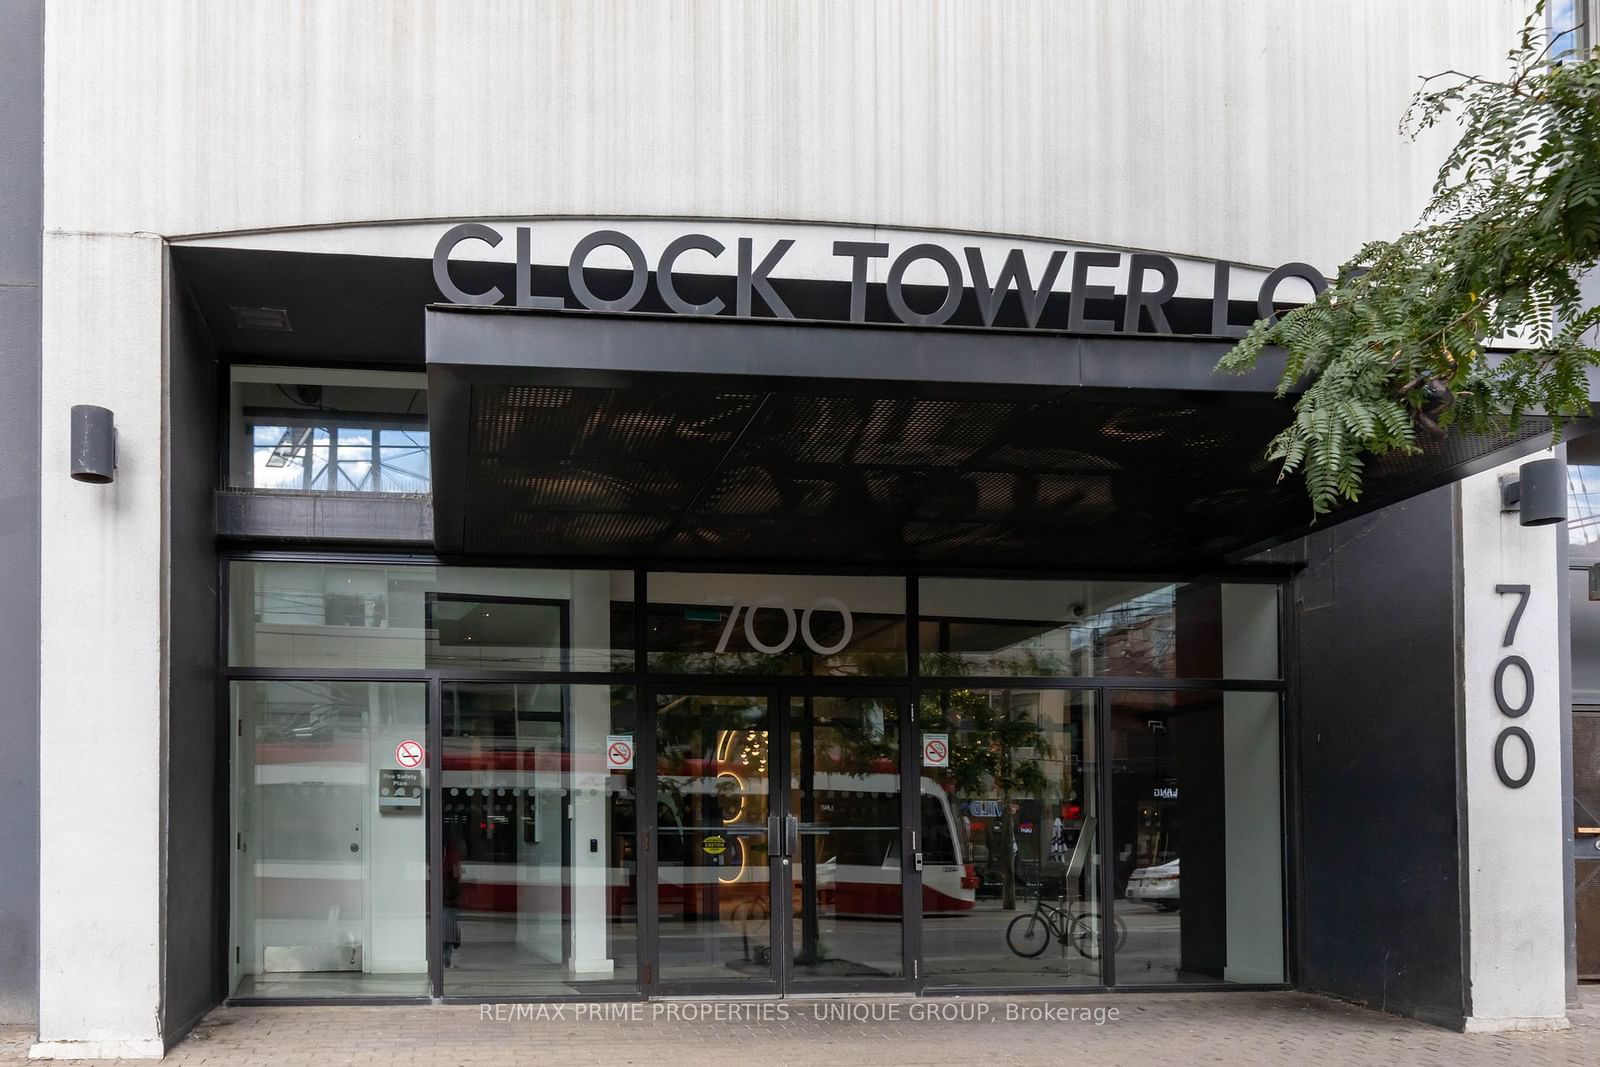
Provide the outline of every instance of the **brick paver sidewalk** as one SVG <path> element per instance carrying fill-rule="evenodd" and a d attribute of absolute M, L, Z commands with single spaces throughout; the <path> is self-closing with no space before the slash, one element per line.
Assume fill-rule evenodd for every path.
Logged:
<path fill-rule="evenodd" d="M 1600 1063 L 1600 988 L 1590 987 L 1568 1030 L 1556 1033 L 1463 1035 L 1293 992 L 901 1000 L 880 999 L 649 1003 L 630 1005 L 556 1005 L 218 1008 L 169 1056 L 167 1062 L 181 1064 L 671 1064 L 676 1066 L 788 1064 L 924 1064 L 945 1067 L 973 1064 L 1281 1064 L 1316 1067 L 1326 1064 L 1505 1065 Z M 0 1064 L 22 1063 L 31 1035 L 15 1028 L 0 1031 Z M 598 1010 L 621 1018 L 590 1018 Z"/>

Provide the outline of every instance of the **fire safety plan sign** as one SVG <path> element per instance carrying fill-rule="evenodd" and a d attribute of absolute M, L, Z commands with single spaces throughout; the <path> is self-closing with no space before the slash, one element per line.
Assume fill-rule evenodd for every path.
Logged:
<path fill-rule="evenodd" d="M 379 811 L 420 811 L 422 807 L 423 788 L 422 773 L 419 769 L 403 769 L 381 768 L 379 772 Z"/>

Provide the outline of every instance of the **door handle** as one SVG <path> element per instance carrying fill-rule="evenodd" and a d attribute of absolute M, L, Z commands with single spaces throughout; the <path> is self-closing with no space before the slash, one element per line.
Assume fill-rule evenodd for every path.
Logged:
<path fill-rule="evenodd" d="M 780 857 L 784 855 L 782 831 L 780 826 L 781 816 L 773 815 L 767 819 L 768 851 L 770 857 Z"/>
<path fill-rule="evenodd" d="M 785 816 L 786 829 L 785 840 L 785 854 L 791 856 L 796 855 L 799 849 L 799 821 L 797 816 Z"/>
<path fill-rule="evenodd" d="M 1593 836 L 1600 835 L 1600 827 L 1587 826 L 1575 827 L 1574 833 L 1578 836 Z"/>

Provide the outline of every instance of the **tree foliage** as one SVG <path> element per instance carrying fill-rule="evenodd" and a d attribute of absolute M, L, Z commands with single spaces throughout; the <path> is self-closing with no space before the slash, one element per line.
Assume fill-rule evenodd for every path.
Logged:
<path fill-rule="evenodd" d="M 1453 119 L 1461 127 L 1461 137 L 1439 170 L 1430 201 L 1417 225 L 1396 239 L 1365 244 L 1311 304 L 1257 323 L 1218 366 L 1238 374 L 1252 368 L 1270 345 L 1287 353 L 1278 396 L 1302 389 L 1294 404 L 1294 420 L 1269 446 L 1268 457 L 1281 462 L 1280 477 L 1302 474 L 1316 514 L 1360 495 L 1365 462 L 1374 455 L 1418 452 L 1424 435 L 1505 432 L 1530 412 L 1550 417 L 1558 441 L 1563 421 L 1590 412 L 1585 371 L 1600 359 L 1582 336 L 1600 322 L 1600 307 L 1585 309 L 1577 280 L 1600 256 L 1600 52 L 1555 59 L 1540 7 L 1524 26 L 1502 81 L 1451 71 L 1425 78 L 1401 126 L 1412 136 Z"/>

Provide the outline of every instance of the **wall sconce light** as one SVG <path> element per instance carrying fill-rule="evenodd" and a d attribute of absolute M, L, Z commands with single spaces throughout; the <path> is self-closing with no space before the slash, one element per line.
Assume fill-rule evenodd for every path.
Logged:
<path fill-rule="evenodd" d="M 1520 511 L 1520 525 L 1527 527 L 1549 525 L 1567 520 L 1567 498 L 1568 488 L 1566 463 L 1557 457 L 1527 462 L 1521 465 L 1516 475 L 1501 475 L 1502 512 Z"/>
<path fill-rule="evenodd" d="M 74 405 L 71 410 L 71 477 L 76 480 L 97 484 L 107 484 L 114 481 L 116 462 L 116 444 L 113 412 L 108 409 L 92 405 Z"/>

